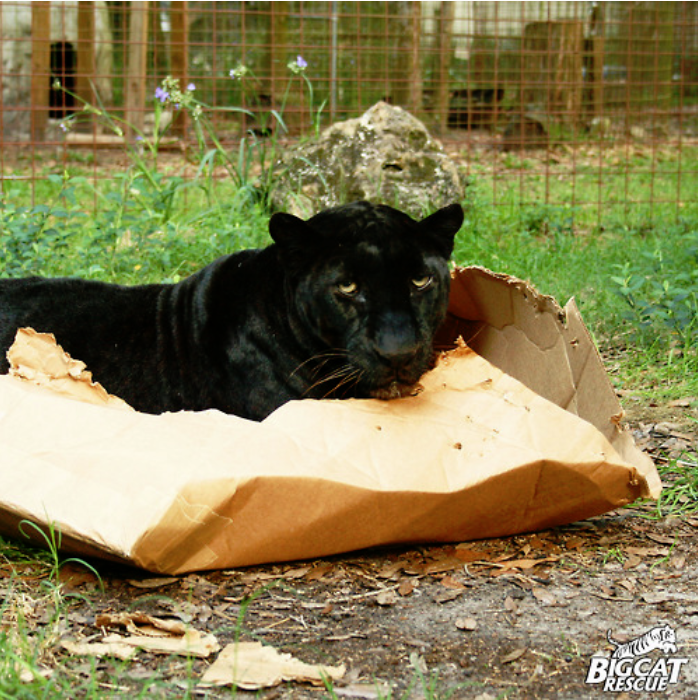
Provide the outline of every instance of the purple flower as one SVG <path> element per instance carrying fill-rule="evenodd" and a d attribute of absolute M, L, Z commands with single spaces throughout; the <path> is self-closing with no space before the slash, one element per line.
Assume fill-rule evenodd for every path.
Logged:
<path fill-rule="evenodd" d="M 165 103 L 170 97 L 169 93 L 162 87 L 158 86 L 155 90 L 155 98 L 161 101 L 161 103 Z"/>
<path fill-rule="evenodd" d="M 189 91 L 193 91 L 197 88 L 196 87 L 194 83 L 189 83 L 187 86 L 187 90 Z"/>
<path fill-rule="evenodd" d="M 301 55 L 297 55 L 295 61 L 291 61 L 287 64 L 287 68 L 296 75 L 299 75 L 305 71 L 308 66 L 308 64 L 305 60 Z"/>
<path fill-rule="evenodd" d="M 233 80 L 242 79 L 250 71 L 242 63 L 238 63 L 238 64 L 235 68 L 230 70 L 229 75 Z"/>

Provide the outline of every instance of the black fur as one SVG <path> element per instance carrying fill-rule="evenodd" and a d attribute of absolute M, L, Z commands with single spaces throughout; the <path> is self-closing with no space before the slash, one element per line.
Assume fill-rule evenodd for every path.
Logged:
<path fill-rule="evenodd" d="M 66 351 L 85 362 L 97 381 L 142 412 L 216 409 L 259 421 L 288 400 L 306 397 L 389 397 L 405 394 L 431 364 L 433 335 L 445 315 L 449 290 L 448 259 L 464 216 L 459 205 L 448 206 L 420 222 L 390 207 L 359 202 L 323 211 L 305 222 L 288 214 L 276 213 L 269 222 L 274 243 L 265 249 L 249 250 L 222 257 L 178 284 L 129 287 L 75 279 L 0 279 L 0 373 L 9 371 L 5 355 L 20 326 L 53 333 Z"/>

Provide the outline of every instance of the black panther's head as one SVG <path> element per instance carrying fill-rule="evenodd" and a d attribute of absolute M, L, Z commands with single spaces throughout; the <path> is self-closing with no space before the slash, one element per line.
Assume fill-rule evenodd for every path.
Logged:
<path fill-rule="evenodd" d="M 323 211 L 306 221 L 288 214 L 275 214 L 270 220 L 270 232 L 288 272 L 290 302 L 299 319 L 297 333 L 312 339 L 319 351 L 307 366 L 318 389 L 308 395 L 351 395 L 389 398 L 406 395 L 431 363 L 433 336 L 444 318 L 448 302 L 450 282 L 448 263 L 456 234 L 463 222 L 463 209 L 457 204 L 448 206 L 419 222 L 388 206 L 357 202 Z"/>

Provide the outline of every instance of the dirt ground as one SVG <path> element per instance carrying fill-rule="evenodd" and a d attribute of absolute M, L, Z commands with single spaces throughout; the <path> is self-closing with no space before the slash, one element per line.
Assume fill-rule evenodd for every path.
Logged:
<path fill-rule="evenodd" d="M 344 665 L 347 673 L 333 685 L 337 698 L 585 698 L 605 695 L 600 685 L 584 684 L 593 654 L 611 652 L 607 631 L 620 642 L 638 637 L 653 627 L 669 624 L 675 631 L 677 651 L 669 657 L 689 658 L 664 695 L 675 698 L 698 697 L 698 515 L 655 519 L 656 506 L 648 502 L 558 529 L 508 538 L 440 546 L 386 549 L 318 560 L 160 579 L 144 573 L 94 562 L 103 580 L 104 592 L 97 589 L 95 577 L 82 567 L 67 564 L 61 573 L 65 593 L 83 594 L 69 602 L 55 642 L 43 660 L 47 673 L 56 666 L 82 680 L 95 673 L 90 661 L 63 650 L 61 643 L 99 640 L 103 634 L 96 621 L 99 615 L 139 611 L 163 619 L 176 619 L 202 632 L 213 633 L 222 647 L 236 640 L 258 640 L 309 664 Z M 157 681 L 147 697 L 183 697 L 193 678 L 198 680 L 215 657 L 191 660 L 141 651 L 129 662 L 98 658 L 96 682 L 115 697 L 128 697 L 145 683 Z M 637 441 L 657 459 L 684 454 L 698 442 L 691 400 L 667 407 L 648 407 L 629 413 Z M 294 682 L 254 692 L 238 691 L 237 698 L 326 698 L 325 688 Z M 193 688 L 193 697 L 231 697 L 230 688 Z M 28 620 L 37 629 L 43 624 L 39 605 Z M 619 692 L 615 697 L 638 697 L 637 693 Z"/>

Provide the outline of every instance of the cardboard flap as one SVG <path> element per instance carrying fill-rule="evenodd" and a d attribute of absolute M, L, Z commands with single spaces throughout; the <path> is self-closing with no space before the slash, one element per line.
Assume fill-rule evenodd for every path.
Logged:
<path fill-rule="evenodd" d="M 622 425 L 623 412 L 596 348 L 573 298 L 563 309 L 552 297 L 540 294 L 530 284 L 507 275 L 495 274 L 481 267 L 456 268 L 453 277 L 448 319 L 437 336 L 437 345 L 443 348 L 450 347 L 459 335 L 477 352 L 497 367 L 520 381 L 540 395 L 592 424 L 609 440 L 624 459 L 640 468 L 650 478 L 652 494 L 658 495 L 662 485 L 650 459 L 636 448 L 631 436 Z"/>

